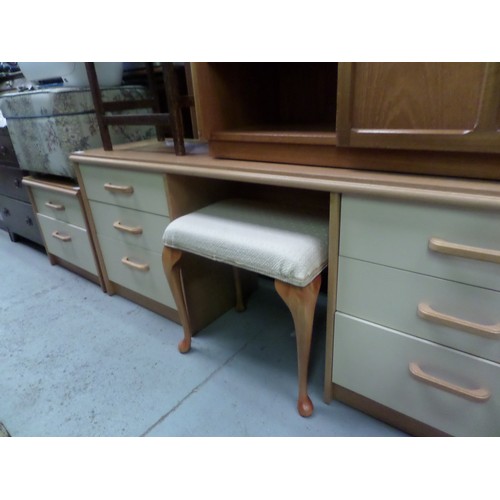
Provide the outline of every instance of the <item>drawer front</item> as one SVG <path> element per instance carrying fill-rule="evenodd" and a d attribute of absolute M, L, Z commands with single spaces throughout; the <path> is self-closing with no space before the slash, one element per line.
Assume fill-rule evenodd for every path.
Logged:
<path fill-rule="evenodd" d="M 402 202 L 359 198 L 342 196 L 342 206 L 340 247 L 340 255 L 460 282 L 493 289 L 500 291 L 500 264 L 445 254 L 429 249 L 429 239 L 435 238 L 456 244 L 492 250 L 500 253 L 500 213 L 492 210 L 478 210 Z"/>
<path fill-rule="evenodd" d="M 136 245 L 153 251 L 157 253 L 161 253 L 163 249 L 162 236 L 169 222 L 169 218 L 157 215 L 124 208 L 117 206 L 111 206 L 100 202 L 90 201 L 91 208 L 95 225 L 99 235 L 103 235 L 117 240 L 124 243 Z"/>
<path fill-rule="evenodd" d="M 500 292 L 481 288 L 348 258 L 339 257 L 337 309 L 341 312 L 385 326 L 500 363 Z M 446 316 L 444 326 L 442 316 Z"/>
<path fill-rule="evenodd" d="M 97 276 L 97 268 L 87 232 L 86 230 L 48 217 L 42 214 L 38 214 L 38 218 L 45 240 L 48 253 L 52 254 L 65 260 Z"/>
<path fill-rule="evenodd" d="M 176 309 L 175 303 L 163 269 L 161 253 L 152 252 L 137 246 L 128 244 L 103 236 L 99 236 L 99 242 L 105 263 L 108 278 L 112 281 L 169 307 Z M 126 259 L 127 264 L 121 260 Z"/>
<path fill-rule="evenodd" d="M 81 206 L 77 195 L 65 194 L 57 191 L 53 191 L 31 187 L 32 194 L 35 200 L 37 211 L 44 215 L 79 227 L 85 229 L 86 225 Z"/>
<path fill-rule="evenodd" d="M 16 167 L 18 167 L 18 164 L 14 149 L 11 142 L 10 137 L 7 133 L 3 134 L 3 132 L 0 136 L 0 164 Z"/>
<path fill-rule="evenodd" d="M 87 197 L 92 200 L 157 214 L 164 216 L 169 216 L 165 188 L 165 176 L 161 174 L 148 173 L 87 166 L 81 164 L 80 169 L 84 182 Z"/>
<path fill-rule="evenodd" d="M 8 229 L 11 233 L 14 233 L 37 243 L 43 246 L 43 239 L 36 221 L 36 216 L 33 211 L 32 205 L 29 203 L 0 195 L 0 219 L 4 228 Z"/>
<path fill-rule="evenodd" d="M 26 202 L 30 202 L 27 190 L 22 184 L 23 171 L 18 168 L 13 168 L 2 166 L 0 166 L 0 193 L 13 198 L 21 200 Z"/>
<path fill-rule="evenodd" d="M 337 312 L 335 326 L 333 373 L 333 382 L 393 409 L 452 435 L 461 436 L 500 436 L 500 368 L 498 364 L 487 361 L 370 323 Z M 419 376 L 433 375 L 441 384 L 445 383 L 470 392 L 474 398 L 490 397 L 486 400 L 471 399 L 428 384 L 410 373 L 410 366 L 415 363 L 411 368 L 423 370 Z"/>

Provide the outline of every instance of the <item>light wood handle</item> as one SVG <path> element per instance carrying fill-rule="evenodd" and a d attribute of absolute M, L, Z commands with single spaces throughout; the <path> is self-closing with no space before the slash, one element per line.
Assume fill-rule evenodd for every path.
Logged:
<path fill-rule="evenodd" d="M 60 204 L 56 204 L 49 201 L 47 202 L 45 202 L 45 206 L 46 206 L 54 210 L 59 210 L 57 211 L 65 210 L 65 206 Z"/>
<path fill-rule="evenodd" d="M 424 319 L 434 323 L 459 329 L 470 333 L 495 339 L 500 339 L 500 323 L 492 325 L 486 325 L 472 322 L 436 311 L 428 304 L 419 302 L 417 310 L 419 316 Z"/>
<path fill-rule="evenodd" d="M 122 194 L 127 194 L 127 195 L 131 194 L 135 191 L 134 190 L 133 186 L 127 186 L 117 185 L 109 183 L 105 183 L 104 185 L 104 189 L 111 192 Z"/>
<path fill-rule="evenodd" d="M 429 248 L 434 251 L 440 253 L 456 256 L 472 259 L 496 263 L 500 263 L 500 251 L 498 250 L 487 249 L 453 243 L 437 238 L 429 238 Z"/>
<path fill-rule="evenodd" d="M 123 257 L 121 260 L 122 263 L 134 269 L 136 269 L 143 272 L 147 272 L 150 268 L 148 263 L 144 264 L 137 263 L 131 260 L 127 257 Z"/>
<path fill-rule="evenodd" d="M 120 221 L 116 221 L 113 223 L 113 227 L 120 231 L 132 234 L 138 235 L 142 234 L 143 230 L 141 226 L 134 227 L 123 225 Z"/>
<path fill-rule="evenodd" d="M 65 235 L 61 234 L 57 231 L 53 231 L 55 232 L 52 232 L 52 237 L 53 237 L 64 242 L 68 242 L 71 241 L 71 236 L 69 235 Z"/>
<path fill-rule="evenodd" d="M 477 402 L 486 402 L 491 396 L 491 392 L 487 389 L 482 388 L 478 389 L 469 389 L 456 385 L 437 377 L 431 375 L 423 371 L 416 362 L 409 362 L 409 372 L 417 379 L 437 388 L 450 392 L 454 394 L 471 400 Z"/>

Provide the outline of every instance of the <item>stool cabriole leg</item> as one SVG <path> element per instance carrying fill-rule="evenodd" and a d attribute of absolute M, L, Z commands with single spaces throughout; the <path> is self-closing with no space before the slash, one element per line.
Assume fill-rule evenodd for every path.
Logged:
<path fill-rule="evenodd" d="M 189 320 L 189 316 L 182 283 L 181 270 L 180 262 L 183 255 L 182 251 L 165 246 L 163 250 L 162 257 L 163 267 L 177 307 L 184 333 L 184 339 L 178 344 L 178 348 L 181 353 L 186 353 L 190 350 L 191 346 L 192 329 Z"/>
<path fill-rule="evenodd" d="M 275 279 L 275 287 L 278 293 L 290 310 L 294 323 L 296 333 L 298 366 L 298 382 L 299 386 L 297 407 L 300 415 L 304 417 L 310 416 L 313 412 L 314 407 L 307 393 L 307 386 L 308 368 L 312 335 L 312 329 L 315 310 L 321 282 L 321 275 L 318 275 L 310 284 L 301 288 Z"/>

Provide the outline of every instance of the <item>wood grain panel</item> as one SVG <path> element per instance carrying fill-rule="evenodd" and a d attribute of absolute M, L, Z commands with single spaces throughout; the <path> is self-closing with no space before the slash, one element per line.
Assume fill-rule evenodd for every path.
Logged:
<path fill-rule="evenodd" d="M 355 105 L 353 110 L 352 127 L 358 129 L 372 129 L 469 130 L 473 128 L 476 122 L 481 90 L 485 69 L 485 63 L 419 63 L 356 63 L 355 68 L 353 101 Z"/>

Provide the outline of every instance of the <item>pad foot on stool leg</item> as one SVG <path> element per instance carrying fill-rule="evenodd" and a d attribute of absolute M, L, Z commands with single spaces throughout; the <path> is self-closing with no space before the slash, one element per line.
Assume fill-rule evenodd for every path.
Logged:
<path fill-rule="evenodd" d="M 311 416 L 314 410 L 314 407 L 312 402 L 310 398 L 306 395 L 307 396 L 298 399 L 297 408 L 299 414 L 303 417 L 307 417 Z"/>
<path fill-rule="evenodd" d="M 314 314 L 321 283 L 321 275 L 319 275 L 310 283 L 304 287 L 298 287 L 275 279 L 275 287 L 278 293 L 290 310 L 295 326 L 297 346 L 298 370 L 299 393 L 297 406 L 299 414 L 304 417 L 310 416 L 313 412 L 314 407 L 307 393 L 307 380 Z"/>
<path fill-rule="evenodd" d="M 182 281 L 180 262 L 183 255 L 183 253 L 179 250 L 164 246 L 162 257 L 163 267 L 177 307 L 184 333 L 184 338 L 178 343 L 178 350 L 183 354 L 189 352 L 191 347 L 192 329 L 190 324 L 188 311 Z"/>

